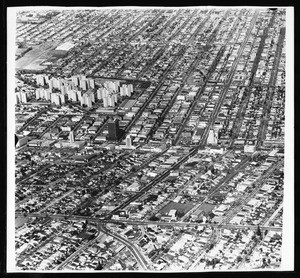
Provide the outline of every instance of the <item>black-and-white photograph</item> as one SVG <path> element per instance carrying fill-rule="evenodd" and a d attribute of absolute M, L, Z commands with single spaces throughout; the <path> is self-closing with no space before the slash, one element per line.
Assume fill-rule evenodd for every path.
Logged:
<path fill-rule="evenodd" d="M 270 271 L 293 270 L 294 227 L 293 112 L 293 7 L 204 7 L 46 7 L 31 6 L 8 8 L 8 104 L 8 146 L 13 154 L 8 163 L 8 178 L 7 268 L 9 272 L 159 272 Z"/>

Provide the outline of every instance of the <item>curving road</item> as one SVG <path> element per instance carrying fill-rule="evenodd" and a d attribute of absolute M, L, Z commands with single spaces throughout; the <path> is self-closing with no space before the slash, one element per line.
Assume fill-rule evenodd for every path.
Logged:
<path fill-rule="evenodd" d="M 122 243 L 123 244 L 129 249 L 136 259 L 138 263 L 143 270 L 149 270 L 150 268 L 146 259 L 144 256 L 133 243 L 130 242 L 121 236 L 110 231 L 105 225 L 105 224 L 100 223 L 102 224 L 98 224 L 98 229 L 102 232 L 106 234 L 111 236 Z"/>

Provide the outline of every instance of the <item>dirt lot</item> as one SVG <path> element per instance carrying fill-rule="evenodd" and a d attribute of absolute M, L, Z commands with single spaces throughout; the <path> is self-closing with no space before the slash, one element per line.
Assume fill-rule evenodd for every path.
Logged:
<path fill-rule="evenodd" d="M 52 43 L 45 43 L 41 45 L 37 46 L 34 46 L 32 50 L 27 53 L 22 57 L 16 61 L 16 69 L 23 70 L 21 69 L 34 70 L 41 70 L 47 67 L 39 65 L 44 61 L 48 59 L 52 56 L 50 53 L 57 45 L 59 43 L 54 43 L 50 42 Z"/>

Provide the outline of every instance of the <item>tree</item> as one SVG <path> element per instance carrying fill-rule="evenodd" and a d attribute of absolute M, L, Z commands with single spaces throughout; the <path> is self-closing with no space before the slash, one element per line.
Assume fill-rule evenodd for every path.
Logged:
<path fill-rule="evenodd" d="M 154 215 L 153 215 L 148 219 L 151 221 L 157 221 L 160 219 Z"/>
<path fill-rule="evenodd" d="M 177 211 L 177 213 L 176 213 L 178 218 L 180 218 L 184 216 L 184 212 L 182 211 Z"/>
<path fill-rule="evenodd" d="M 266 236 L 268 232 L 268 230 L 265 230 L 264 235 Z"/>

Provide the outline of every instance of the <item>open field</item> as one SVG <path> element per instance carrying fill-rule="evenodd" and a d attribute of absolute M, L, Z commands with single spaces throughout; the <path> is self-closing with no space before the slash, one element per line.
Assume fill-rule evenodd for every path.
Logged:
<path fill-rule="evenodd" d="M 21 70 L 42 70 L 46 68 L 46 66 L 41 66 L 40 64 L 48 59 L 53 55 L 49 53 L 57 46 L 57 43 L 51 43 L 53 42 L 49 43 L 46 43 L 35 47 L 34 46 L 32 50 L 27 53 L 22 57 L 16 61 L 16 69 Z"/>

